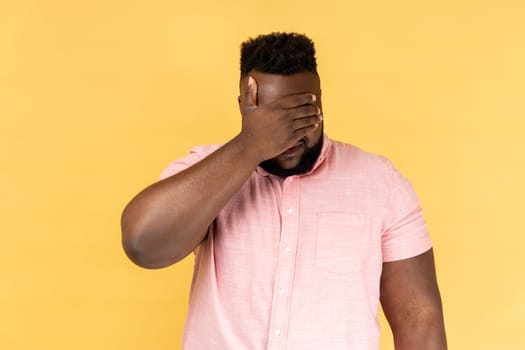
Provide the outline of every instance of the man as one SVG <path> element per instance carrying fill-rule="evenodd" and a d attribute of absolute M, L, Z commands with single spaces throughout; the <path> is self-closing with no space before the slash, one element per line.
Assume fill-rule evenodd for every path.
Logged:
<path fill-rule="evenodd" d="M 379 349 L 378 305 L 380 300 L 393 332 L 396 350 L 441 350 L 446 348 L 441 302 L 436 280 L 431 243 L 417 198 L 411 186 L 385 158 L 330 139 L 324 134 L 320 81 L 316 65 L 314 45 L 306 36 L 292 33 L 273 33 L 245 41 L 241 50 L 240 110 L 242 117 L 242 131 L 224 146 L 196 146 L 189 155 L 172 163 L 162 174 L 162 180 L 143 190 L 125 208 L 122 218 L 123 247 L 132 261 L 145 268 L 159 268 L 173 264 L 194 252 L 195 262 L 189 309 L 184 332 L 183 349 L 251 349 L 331 349 Z"/>

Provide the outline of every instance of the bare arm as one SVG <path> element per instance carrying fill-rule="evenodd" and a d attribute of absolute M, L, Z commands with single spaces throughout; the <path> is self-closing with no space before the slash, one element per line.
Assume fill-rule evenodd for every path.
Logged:
<path fill-rule="evenodd" d="M 175 263 L 187 256 L 195 247 L 205 239 L 209 226 L 228 201 L 240 188 L 260 162 L 275 156 L 294 144 L 320 122 L 320 110 L 312 104 L 316 98 L 311 94 L 301 94 L 288 96 L 263 106 L 257 106 L 257 84 L 251 77 L 241 102 L 241 112 L 243 116 L 243 124 L 241 133 L 214 153 L 183 171 L 148 187 L 137 195 L 124 209 L 121 221 L 123 247 L 129 258 L 138 265 L 148 268 L 161 268 Z"/>
<path fill-rule="evenodd" d="M 447 348 L 442 308 L 440 295 L 436 279 L 433 251 L 429 250 L 421 255 L 407 259 L 383 264 L 383 271 L 381 279 L 381 301 L 385 315 L 392 329 L 396 350 L 446 350 Z"/>
<path fill-rule="evenodd" d="M 123 246 L 130 259 L 140 266 L 151 268 L 159 268 L 173 264 L 187 256 L 206 236 L 208 227 L 233 194 L 240 188 L 257 165 L 256 160 L 244 147 L 240 138 L 236 138 L 208 157 L 185 170 L 150 186 L 137 195 L 127 206 L 122 215 Z"/>

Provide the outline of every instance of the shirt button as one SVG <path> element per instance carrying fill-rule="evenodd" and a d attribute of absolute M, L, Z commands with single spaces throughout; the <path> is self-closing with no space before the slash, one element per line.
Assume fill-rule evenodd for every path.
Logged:
<path fill-rule="evenodd" d="M 285 293 L 285 289 L 281 288 L 279 291 L 279 294 L 283 295 Z"/>
<path fill-rule="evenodd" d="M 287 209 L 287 211 L 289 214 L 293 213 L 294 209 L 291 207 Z"/>
<path fill-rule="evenodd" d="M 275 335 L 278 336 L 282 333 L 281 332 L 280 329 L 276 329 L 274 332 Z"/>
<path fill-rule="evenodd" d="M 289 253 L 290 251 L 291 253 L 291 249 L 288 245 L 285 249 L 285 252 Z"/>

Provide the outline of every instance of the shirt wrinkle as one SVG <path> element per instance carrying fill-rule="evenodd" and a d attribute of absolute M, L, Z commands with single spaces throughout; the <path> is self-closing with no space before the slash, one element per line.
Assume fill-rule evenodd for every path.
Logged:
<path fill-rule="evenodd" d="M 324 133 L 323 148 L 312 170 L 306 174 L 280 179 L 258 167 L 238 192 L 230 200 L 211 225 L 207 240 L 194 250 L 195 260 L 188 313 L 183 336 L 183 349 L 194 350 L 225 349 L 244 350 L 315 350 L 324 349 L 379 350 L 379 324 L 377 315 L 379 304 L 379 285 L 383 263 L 413 257 L 431 248 L 431 242 L 417 197 L 411 185 L 385 157 L 366 152 L 352 145 L 332 140 Z M 173 162 L 162 172 L 161 179 L 170 176 L 196 163 L 220 147 L 216 145 L 193 147 L 189 155 Z"/>

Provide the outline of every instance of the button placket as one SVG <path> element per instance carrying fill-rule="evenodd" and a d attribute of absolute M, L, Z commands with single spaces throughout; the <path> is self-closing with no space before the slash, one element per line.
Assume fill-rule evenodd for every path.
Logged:
<path fill-rule="evenodd" d="M 268 349 L 284 349 L 286 342 L 286 331 L 288 322 L 292 282 L 295 265 L 295 247 L 297 246 L 298 230 L 297 201 L 298 203 L 298 180 L 292 177 L 285 180 L 283 188 L 282 208 L 286 208 L 282 216 L 281 229 L 281 238 L 279 246 L 279 250 L 274 290 L 274 294 L 270 324 L 270 331 L 268 343 Z"/>

